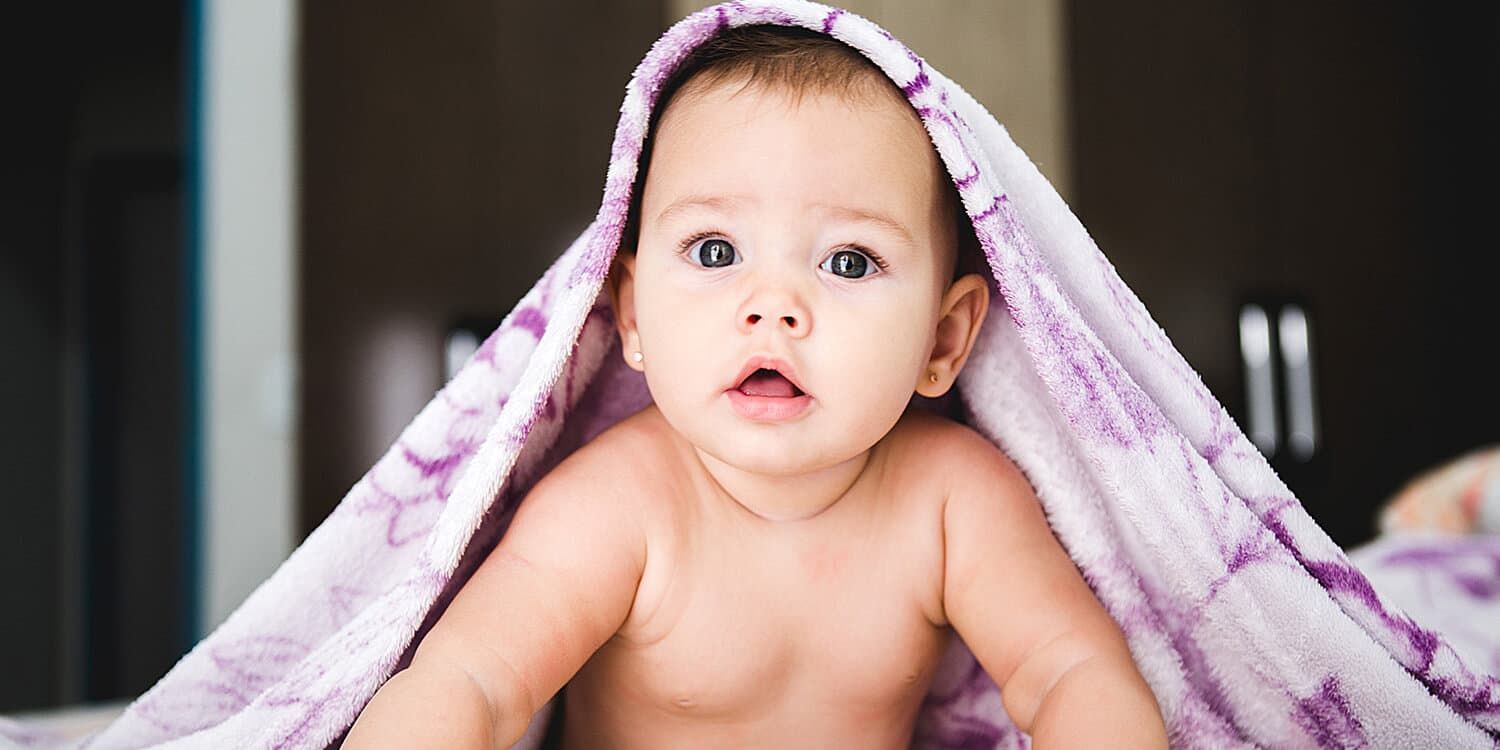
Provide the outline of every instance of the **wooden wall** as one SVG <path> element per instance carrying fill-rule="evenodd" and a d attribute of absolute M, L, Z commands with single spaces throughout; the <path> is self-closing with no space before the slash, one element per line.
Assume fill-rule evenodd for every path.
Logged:
<path fill-rule="evenodd" d="M 302 4 L 301 354 L 300 481 L 302 534 L 314 528 L 441 386 L 445 330 L 462 318 L 498 321 L 591 219 L 599 204 L 616 115 L 631 71 L 663 28 L 657 7 L 621 0 L 591 3 L 586 13 L 569 4 L 333 0 Z"/>

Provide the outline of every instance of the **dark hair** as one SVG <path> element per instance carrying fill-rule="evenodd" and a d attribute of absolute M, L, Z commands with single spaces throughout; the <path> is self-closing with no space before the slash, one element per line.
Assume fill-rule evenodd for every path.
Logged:
<path fill-rule="evenodd" d="M 664 82 L 650 117 L 621 242 L 622 252 L 636 253 L 640 224 L 641 202 L 657 129 L 663 115 L 679 94 L 688 96 L 724 83 L 743 79 L 742 89 L 757 86 L 789 94 L 795 103 L 807 92 L 830 93 L 852 99 L 879 95 L 882 87 L 905 103 L 905 96 L 885 74 L 858 51 L 829 36 L 796 26 L 753 25 L 726 29 L 691 52 Z M 946 201 L 952 208 L 956 229 L 953 279 L 982 270 L 983 266 L 974 228 L 951 181 L 946 180 Z"/>

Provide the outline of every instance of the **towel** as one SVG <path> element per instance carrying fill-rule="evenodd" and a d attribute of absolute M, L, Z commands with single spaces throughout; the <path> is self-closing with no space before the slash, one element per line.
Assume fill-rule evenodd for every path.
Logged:
<path fill-rule="evenodd" d="M 1500 533 L 1460 534 L 1428 530 L 1388 533 L 1347 553 L 1380 593 L 1409 612 L 1420 612 L 1423 623 L 1440 631 L 1465 661 L 1492 674 L 1500 674 Z"/>
<path fill-rule="evenodd" d="M 623 364 L 602 285 L 619 244 L 649 117 L 665 78 L 690 50 L 727 27 L 755 24 L 799 26 L 829 35 L 863 53 L 899 87 L 919 114 L 975 228 L 999 294 L 957 387 L 964 421 L 1009 454 L 1030 480 L 1057 537 L 1122 630 L 1178 747 L 1495 747 L 1500 733 L 1500 684 L 1464 661 L 1441 634 L 1418 623 L 1381 595 L 1315 523 L 1169 341 L 1058 195 L 989 111 L 887 32 L 855 14 L 800 0 L 736 0 L 697 12 L 671 27 L 651 48 L 628 82 L 597 216 L 329 516 L 240 607 L 88 747 L 321 748 L 339 740 L 379 685 L 408 659 L 414 644 L 500 536 L 525 491 L 563 457 L 650 399 L 640 376 Z M 961 642 L 954 642 L 920 711 L 914 747 L 1026 747 L 1030 742 L 1006 717 L 997 689 Z M 536 747 L 546 716 L 538 716 L 520 747 Z"/>

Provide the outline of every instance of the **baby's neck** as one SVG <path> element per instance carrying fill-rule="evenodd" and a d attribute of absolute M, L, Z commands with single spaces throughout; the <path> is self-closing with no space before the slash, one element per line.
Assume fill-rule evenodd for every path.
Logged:
<path fill-rule="evenodd" d="M 867 450 L 846 461 L 811 472 L 790 476 L 770 476 L 742 470 L 726 463 L 694 447 L 693 451 L 706 472 L 729 499 L 758 518 L 773 522 L 787 522 L 811 519 L 822 514 L 848 495 L 866 473 L 875 450 Z"/>

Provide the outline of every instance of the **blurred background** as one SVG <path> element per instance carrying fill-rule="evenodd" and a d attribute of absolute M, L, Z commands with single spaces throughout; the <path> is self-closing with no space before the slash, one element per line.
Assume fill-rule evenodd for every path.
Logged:
<path fill-rule="evenodd" d="M 583 13 L 575 3 L 140 0 L 42 5 L 22 11 L 2 52 L 8 109 L 0 205 L 0 419 L 0 569 L 10 614 L 0 619 L 0 713 L 123 699 L 139 694 L 220 621 L 317 525 L 470 351 L 595 215 L 619 105 L 631 70 L 668 23 L 706 3 L 598 1 Z M 1372 538 L 1377 508 L 1415 473 L 1497 438 L 1500 410 L 1490 352 L 1500 338 L 1496 222 L 1500 78 L 1500 12 L 1494 4 L 1176 0 L 1133 5 L 1059 0 L 856 1 L 846 6 L 877 21 L 988 105 L 1056 185 L 1171 338 L 1333 538 L 1347 548 Z"/>

